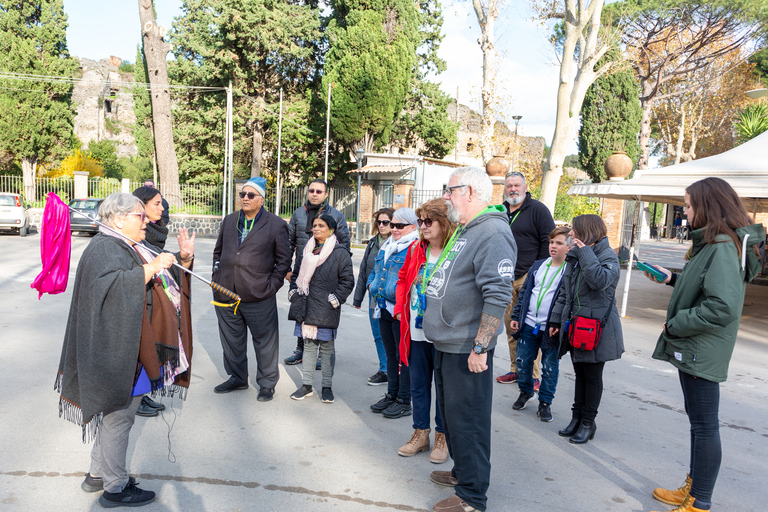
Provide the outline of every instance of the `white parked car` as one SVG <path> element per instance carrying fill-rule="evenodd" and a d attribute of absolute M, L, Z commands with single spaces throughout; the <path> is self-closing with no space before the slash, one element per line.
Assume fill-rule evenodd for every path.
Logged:
<path fill-rule="evenodd" d="M 29 226 L 29 221 L 27 213 L 27 207 L 21 194 L 0 192 L 0 230 L 12 230 L 16 232 L 21 236 L 26 236 Z"/>

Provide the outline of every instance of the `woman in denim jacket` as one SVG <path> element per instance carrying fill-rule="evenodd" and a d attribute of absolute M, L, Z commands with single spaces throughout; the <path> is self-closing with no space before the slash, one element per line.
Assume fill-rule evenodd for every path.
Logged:
<path fill-rule="evenodd" d="M 368 277 L 367 287 L 376 304 L 373 316 L 379 319 L 379 327 L 387 358 L 387 392 L 383 398 L 371 406 L 371 410 L 376 413 L 382 413 L 389 418 L 396 418 L 412 414 L 409 371 L 406 365 L 401 366 L 399 356 L 400 332 L 400 322 L 393 317 L 396 300 L 396 289 L 400 270 L 403 265 L 410 244 L 418 239 L 417 216 L 412 208 L 400 208 L 394 212 L 391 224 L 391 235 L 381 247 L 375 261 L 374 269 Z"/>

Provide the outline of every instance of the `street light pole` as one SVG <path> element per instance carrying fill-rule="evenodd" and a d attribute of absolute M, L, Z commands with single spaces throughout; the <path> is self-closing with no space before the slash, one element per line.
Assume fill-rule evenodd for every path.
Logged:
<path fill-rule="evenodd" d="M 514 165 L 512 170 L 517 170 L 517 166 L 519 158 L 518 134 L 518 126 L 520 121 L 522 117 L 521 115 L 516 115 L 511 117 L 515 122 L 514 143 L 515 141 L 515 158 Z"/>
<path fill-rule="evenodd" d="M 356 218 L 355 241 L 356 244 L 359 244 L 360 216 L 361 175 L 362 161 L 365 153 L 363 148 L 360 146 L 356 152 L 358 168 L 357 181 L 357 189 L 356 212 Z"/>

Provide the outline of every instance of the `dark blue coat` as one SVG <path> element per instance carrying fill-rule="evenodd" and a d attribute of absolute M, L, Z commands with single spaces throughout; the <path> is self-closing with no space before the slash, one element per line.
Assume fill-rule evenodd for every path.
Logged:
<path fill-rule="evenodd" d="M 546 260 L 546 259 L 536 260 L 531 266 L 527 274 L 526 279 L 520 292 L 519 297 L 510 319 L 518 321 L 519 325 L 519 330 L 511 335 L 516 339 L 520 338 L 528 310 L 533 289 L 535 285 L 535 277 L 538 270 Z M 549 309 L 547 325 L 543 326 L 542 348 L 559 348 L 559 336 L 553 338 L 549 336 L 548 325 L 551 314 L 563 280 L 561 278 L 554 292 L 553 299 Z"/>

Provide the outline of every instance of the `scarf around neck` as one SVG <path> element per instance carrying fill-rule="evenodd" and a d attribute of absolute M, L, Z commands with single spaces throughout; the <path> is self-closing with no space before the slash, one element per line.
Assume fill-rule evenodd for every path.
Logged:
<path fill-rule="evenodd" d="M 389 257 L 393 254 L 398 253 L 405 249 L 414 241 L 418 238 L 419 234 L 418 230 L 416 230 L 406 235 L 402 236 L 399 240 L 395 240 L 392 234 L 381 247 L 379 251 L 384 251 L 384 257 L 383 262 L 386 263 Z"/>
<path fill-rule="evenodd" d="M 332 235 L 326 239 L 319 253 L 314 255 L 313 251 L 316 245 L 315 237 L 311 237 L 305 245 L 302 256 L 302 261 L 297 280 L 298 293 L 305 296 L 309 294 L 309 285 L 314 273 L 317 268 L 325 262 L 333 251 L 337 242 L 335 235 Z M 310 339 L 317 339 L 317 326 L 302 323 L 302 337 Z"/>

